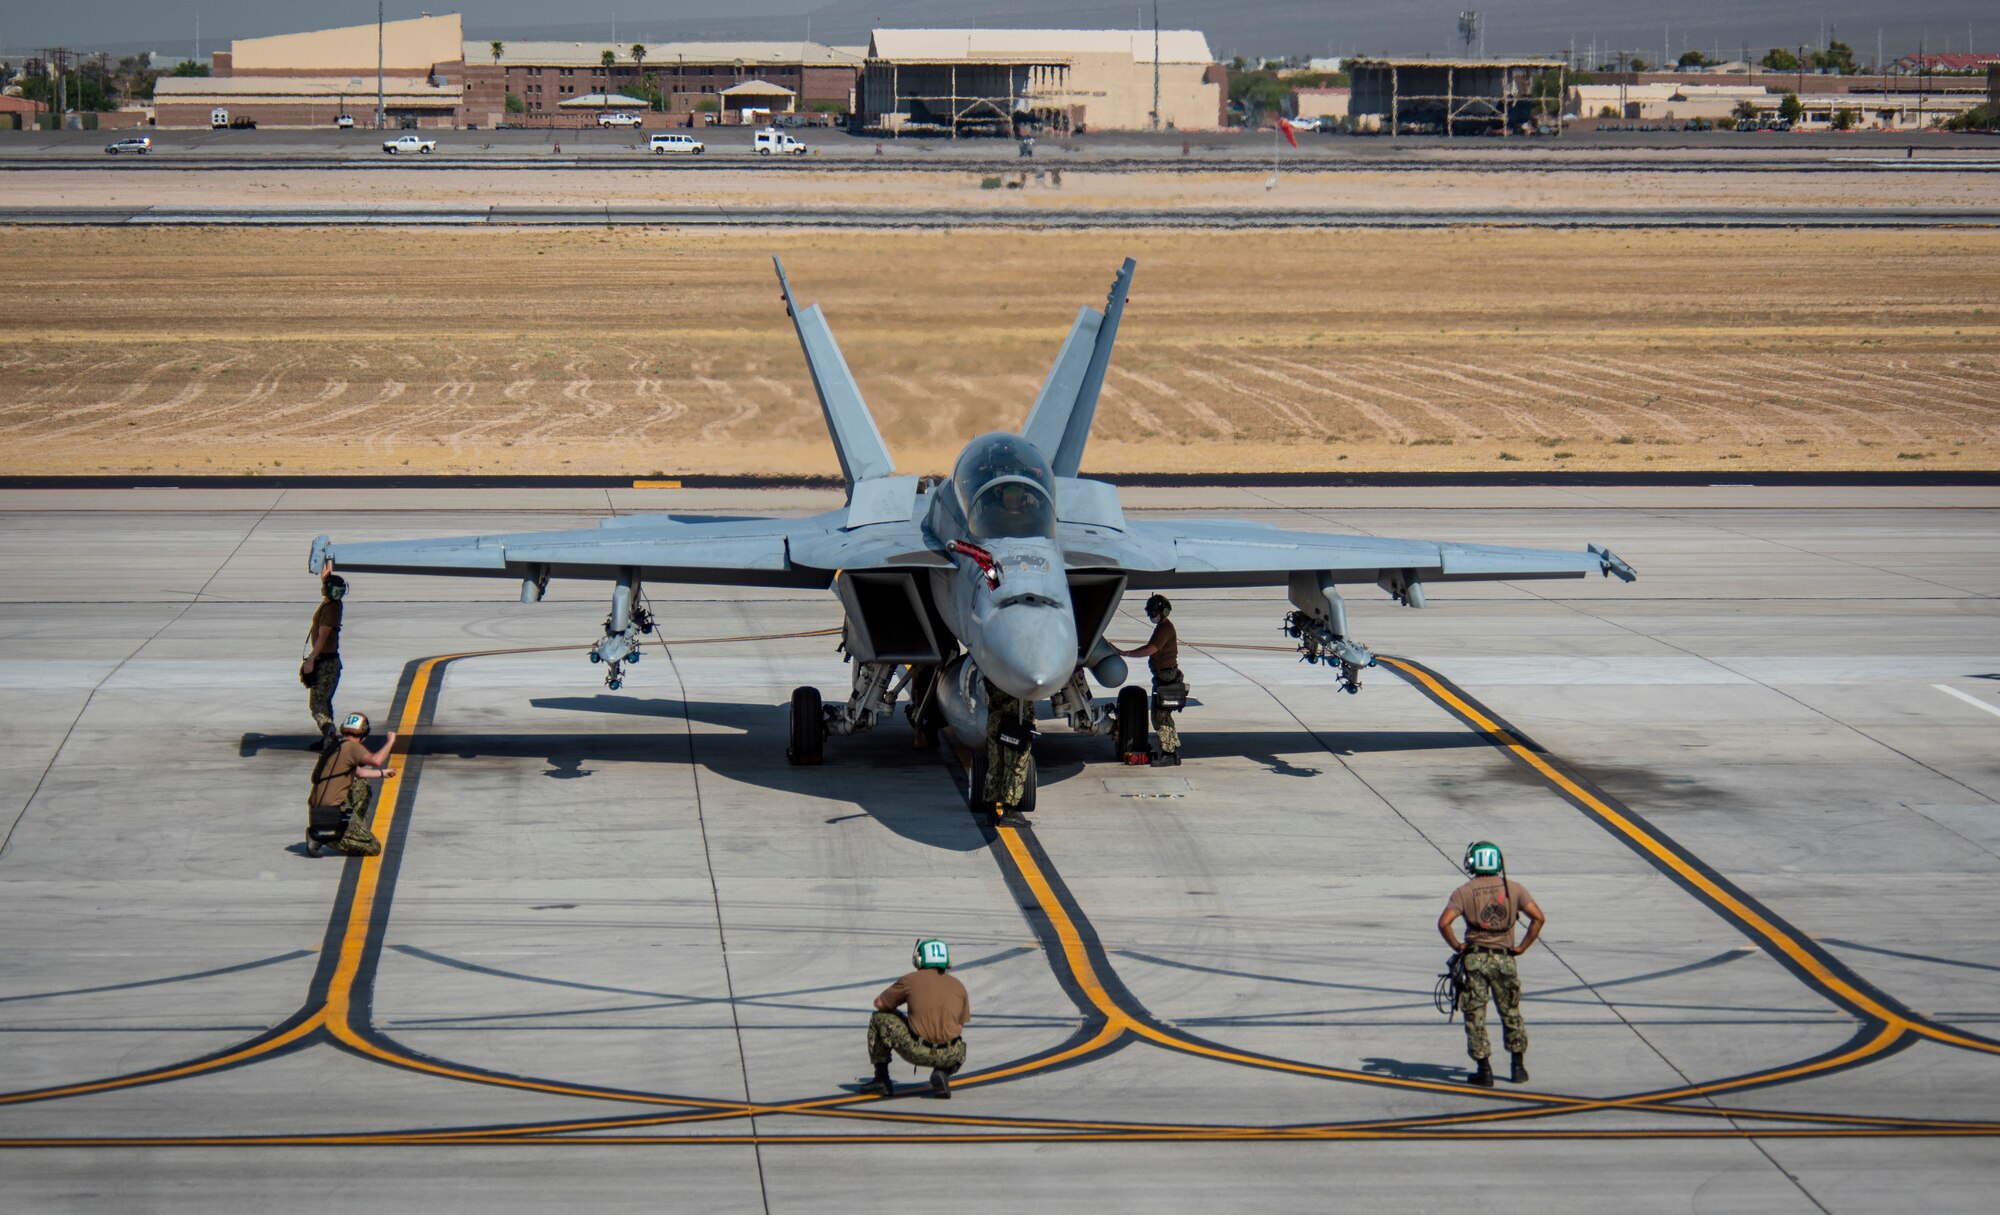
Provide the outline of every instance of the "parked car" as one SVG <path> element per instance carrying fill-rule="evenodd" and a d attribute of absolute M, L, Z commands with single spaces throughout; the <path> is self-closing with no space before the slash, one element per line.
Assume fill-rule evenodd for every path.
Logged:
<path fill-rule="evenodd" d="M 689 135 L 678 133 L 662 133 L 653 133 L 648 140 L 648 150 L 654 154 L 681 153 L 696 155 L 702 154 L 706 145 Z"/>
<path fill-rule="evenodd" d="M 597 121 L 600 127 L 617 127 L 634 128 L 641 125 L 641 119 L 635 114 L 620 112 L 599 113 Z"/>
<path fill-rule="evenodd" d="M 254 119 L 246 117 L 235 117 L 228 124 L 230 130 L 256 130 L 257 124 Z"/>
<path fill-rule="evenodd" d="M 105 152 L 109 154 L 132 153 L 144 155 L 150 152 L 151 144 L 150 137 L 124 137 L 116 140 L 105 147 Z"/>
<path fill-rule="evenodd" d="M 356 125 L 352 115 L 343 113 L 336 118 L 334 125 L 339 129 L 351 129 Z"/>
<path fill-rule="evenodd" d="M 437 141 L 423 139 L 416 135 L 406 134 L 384 142 L 382 146 L 385 153 L 392 155 L 407 152 L 422 154 L 428 154 L 434 150 Z"/>
<path fill-rule="evenodd" d="M 808 151 L 807 147 L 790 135 L 772 127 L 758 129 L 754 136 L 753 147 L 758 155 L 770 155 L 774 153 L 797 155 L 805 155 Z"/>

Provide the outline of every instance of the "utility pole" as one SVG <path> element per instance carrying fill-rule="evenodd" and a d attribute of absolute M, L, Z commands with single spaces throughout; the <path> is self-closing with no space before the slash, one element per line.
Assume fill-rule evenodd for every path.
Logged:
<path fill-rule="evenodd" d="M 1153 9 L 1153 93 L 1150 129 L 1157 132 L 1161 128 L 1160 69 L 1160 40 L 1158 0 L 1154 0 Z"/>
<path fill-rule="evenodd" d="M 378 131 L 385 128 L 384 45 L 384 31 L 383 0 L 378 0 L 378 100 L 375 126 Z"/>

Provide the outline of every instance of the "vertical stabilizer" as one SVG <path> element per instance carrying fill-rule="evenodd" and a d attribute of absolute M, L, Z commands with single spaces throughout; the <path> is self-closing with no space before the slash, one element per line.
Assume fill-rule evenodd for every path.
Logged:
<path fill-rule="evenodd" d="M 1081 309 L 1020 433 L 1050 458 L 1055 476 L 1076 477 L 1091 426 L 1137 261 L 1127 257 L 1114 279 L 1103 314 L 1086 306 Z"/>
<path fill-rule="evenodd" d="M 857 481 L 894 475 L 893 461 L 818 304 L 802 309 L 797 306 L 780 259 L 772 257 L 788 312 L 794 324 L 844 477 L 850 485 Z"/>

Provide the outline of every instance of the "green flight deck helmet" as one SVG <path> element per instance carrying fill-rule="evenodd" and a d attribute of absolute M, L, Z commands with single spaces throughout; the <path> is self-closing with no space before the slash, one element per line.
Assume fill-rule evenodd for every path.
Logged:
<path fill-rule="evenodd" d="M 951 964 L 948 946 L 944 941 L 933 938 L 917 940 L 913 952 L 913 966 L 917 969 L 926 969 L 947 970 Z"/>
<path fill-rule="evenodd" d="M 1481 840 L 1468 844 L 1462 864 L 1465 872 L 1471 876 L 1497 875 L 1505 868 L 1500 846 L 1489 841 Z"/>
<path fill-rule="evenodd" d="M 1165 617 L 1172 612 L 1172 604 L 1167 597 L 1159 593 L 1153 593 L 1146 601 L 1144 607 L 1144 613 L 1149 616 Z"/>

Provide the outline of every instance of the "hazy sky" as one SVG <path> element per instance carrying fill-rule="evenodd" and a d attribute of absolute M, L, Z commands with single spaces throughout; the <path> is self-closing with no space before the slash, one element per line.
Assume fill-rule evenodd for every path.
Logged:
<path fill-rule="evenodd" d="M 1476 6 L 1483 14 L 1489 53 L 1546 52 L 1565 45 L 1619 47 L 1657 55 L 1662 47 L 1740 53 L 1741 48 L 1817 43 L 1828 28 L 1872 60 L 1879 33 L 1889 57 L 1914 50 L 1921 37 L 1932 50 L 2000 50 L 2000 5 L 1986 0 L 1434 0 L 1159 0 L 1162 25 L 1203 30 L 1218 55 L 1438 52 L 1451 47 L 1458 11 Z M 860 44 L 872 26 L 1126 27 L 1150 24 L 1152 5 L 1146 1 L 1018 0 L 1005 4 L 942 0 L 566 0 L 566 23 L 554 23 L 546 0 L 469 0 L 458 6 L 432 0 L 429 12 L 463 12 L 469 39 L 534 36 L 594 40 L 636 41 L 699 38 L 802 39 L 810 26 L 814 40 Z M 57 43 L 82 49 L 151 50 L 178 57 L 194 50 L 198 12 L 203 53 L 227 46 L 226 40 L 373 21 L 376 6 L 366 0 L 86 0 L 74 5 L 6 4 L 0 11 L 0 57 Z M 418 16 L 420 5 L 393 0 L 385 6 L 389 18 Z"/>

